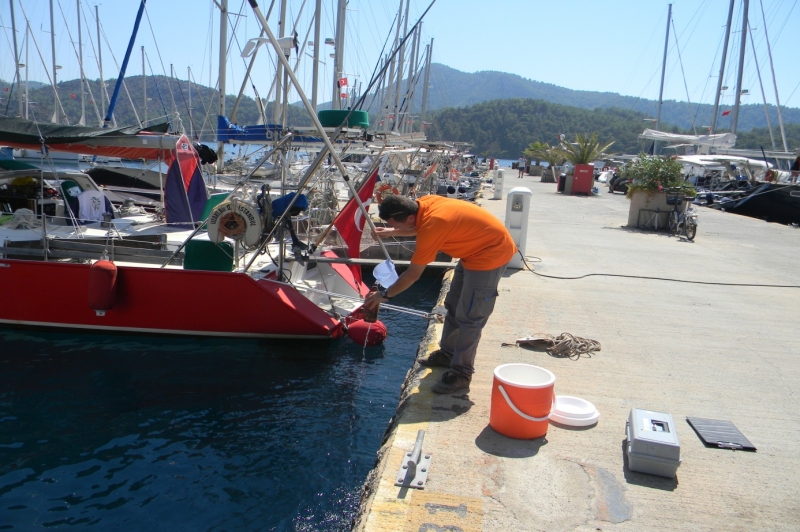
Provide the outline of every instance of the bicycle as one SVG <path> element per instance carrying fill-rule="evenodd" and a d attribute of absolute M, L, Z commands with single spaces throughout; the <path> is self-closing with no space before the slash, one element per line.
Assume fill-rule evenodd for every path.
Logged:
<path fill-rule="evenodd" d="M 691 241 L 695 238 L 697 231 L 697 212 L 692 203 L 694 198 L 690 197 L 682 197 L 678 195 L 670 196 L 668 192 L 666 200 L 667 205 L 674 206 L 669 216 L 669 228 L 670 232 L 678 234 L 682 231 L 687 240 Z M 690 202 L 685 210 L 680 208 L 684 201 Z"/>

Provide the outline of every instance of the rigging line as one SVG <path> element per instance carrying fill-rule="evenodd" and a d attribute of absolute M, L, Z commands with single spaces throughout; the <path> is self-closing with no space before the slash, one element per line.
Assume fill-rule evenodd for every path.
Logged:
<path fill-rule="evenodd" d="M 10 104 L 12 100 L 13 91 L 17 81 L 17 76 L 19 69 L 15 67 L 15 72 L 10 85 L 10 91 L 7 100 L 5 112 L 5 116 L 9 116 L 8 111 Z M 6 25 L 0 13 L 0 26 L 4 27 L 4 32 L 9 50 L 13 50 L 13 46 L 9 39 L 8 34 L 8 30 Z M 20 58 L 15 57 L 16 64 L 20 62 Z M 21 97 L 21 95 L 17 95 L 17 99 Z M 21 54 L 21 48 L 18 52 Z"/>
<path fill-rule="evenodd" d="M 87 36 L 89 37 L 89 40 L 98 70 L 99 72 L 100 68 L 98 54 L 94 44 L 93 38 L 91 32 L 87 32 Z M 99 82 L 100 87 L 98 87 L 101 92 L 101 98 L 104 91 L 108 97 L 107 91 L 105 91 L 105 81 L 101 79 Z M 98 122 L 101 127 L 103 124 L 103 118 L 101 112 L 97 112 L 98 116 Z M 89 27 L 88 18 L 87 20 L 85 12 L 81 12 L 86 26 Z M 116 119 L 112 117 L 114 121 L 114 127 L 116 127 Z M 96 99 L 94 104 L 97 111 Z M 100 45 L 98 41 L 98 49 Z M 93 100 L 94 100 L 93 94 L 92 96 Z"/>
<path fill-rule="evenodd" d="M 162 71 L 164 76 L 167 80 L 168 90 L 172 103 L 172 107 L 176 113 L 179 113 L 177 107 L 174 97 L 173 92 L 170 81 L 170 76 L 167 75 L 164 64 L 152 25 L 149 16 L 149 11 L 145 4 L 145 15 L 153 38 L 153 42 L 157 52 L 158 57 L 162 67 Z M 149 65 L 149 58 L 148 63 Z M 152 66 L 151 69 L 152 72 Z"/>
<path fill-rule="evenodd" d="M 143 125 L 138 115 L 135 105 L 128 89 L 127 84 L 123 77 L 122 84 L 130 103 L 132 111 L 138 124 Z M 106 43 L 115 65 L 116 69 L 120 71 L 120 67 L 117 62 L 116 58 L 105 31 L 103 24 L 99 23 L 101 31 L 102 36 Z"/>
<path fill-rule="evenodd" d="M 168 120 L 169 120 L 169 113 L 161 95 L 158 80 L 159 75 L 155 75 L 151 64 L 149 60 L 149 55 L 145 52 L 145 58 L 150 69 L 151 74 L 154 79 L 154 82 L 159 100 L 162 105 L 162 108 Z"/>
<path fill-rule="evenodd" d="M 389 66 L 390 61 L 393 56 L 397 54 L 405 43 L 412 35 L 423 19 L 436 2 L 436 0 L 432 0 L 429 5 L 408 32 L 398 44 L 396 49 L 392 53 L 378 74 L 374 76 L 367 88 L 353 107 L 353 109 L 361 109 L 367 95 L 372 88 L 385 73 Z"/>
<path fill-rule="evenodd" d="M 378 62 L 376 63 L 372 73 L 371 78 L 375 76 L 375 72 L 377 71 L 378 67 L 383 59 L 385 50 L 391 36 L 393 27 L 398 18 L 396 13 L 385 39 L 378 58 Z M 378 95 L 377 89 L 372 95 L 372 99 L 367 109 L 371 109 Z"/>
<path fill-rule="evenodd" d="M 54 95 L 59 107 L 61 108 L 62 115 L 69 126 L 69 121 L 60 98 L 57 91 L 46 65 L 45 61 L 39 48 L 33 32 L 29 32 L 30 37 L 33 39 L 34 44 L 43 66 L 45 66 L 44 70 L 50 84 L 53 89 Z M 24 6 L 20 3 L 24 18 L 28 21 L 30 21 L 25 11 Z M 53 110 L 57 113 L 57 108 Z"/>
<path fill-rule="evenodd" d="M 776 150 L 775 138 L 774 137 L 767 103 L 759 65 L 756 52 L 755 44 L 753 39 L 752 28 L 748 21 L 747 27 L 750 36 L 751 48 L 753 52 L 753 58 L 755 62 L 756 69 L 758 76 L 759 85 L 761 90 L 767 126 L 770 137 L 772 149 Z"/>
<path fill-rule="evenodd" d="M 176 83 L 178 86 L 180 93 L 182 99 L 186 109 L 188 118 L 190 122 L 192 129 L 196 131 L 196 126 L 188 103 L 184 94 L 184 92 L 179 79 L 176 79 Z M 191 83 L 188 79 L 186 83 Z"/>
<path fill-rule="evenodd" d="M 706 78 L 702 93 L 700 99 L 701 102 L 705 100 L 706 93 L 709 89 L 709 84 L 713 76 L 717 59 L 719 54 L 722 43 L 722 39 L 724 38 L 724 30 L 718 41 L 718 46 L 715 52 L 715 54 L 711 62 L 710 70 Z M 693 119 L 696 124 L 697 117 L 701 109 L 701 105 L 698 104 L 695 109 L 695 115 Z"/>
<path fill-rule="evenodd" d="M 623 93 L 626 91 L 627 87 L 638 68 L 639 64 L 641 63 L 645 53 L 649 51 L 649 47 L 655 38 L 656 34 L 656 29 L 661 23 L 661 18 L 659 18 L 656 25 L 652 29 L 649 33 L 650 35 L 650 39 L 648 43 L 643 47 L 639 57 L 634 64 L 632 69 L 631 69 L 627 79 L 625 81 L 620 92 Z"/>
<path fill-rule="evenodd" d="M 677 41 L 678 37 L 675 27 L 674 19 L 673 17 L 672 22 L 673 33 L 676 42 L 675 45 L 678 57 L 686 93 L 687 97 L 687 101 L 689 105 L 689 114 L 691 119 L 692 117 L 691 127 L 695 135 L 697 135 L 697 131 L 695 126 L 694 117 L 692 111 L 692 105 L 691 100 L 689 94 L 686 78 L 679 46 Z"/>
<path fill-rule="evenodd" d="M 82 92 L 85 85 L 88 90 L 92 100 L 91 102 L 97 115 L 98 120 L 102 123 L 102 117 L 94 100 L 92 92 L 87 79 L 86 78 L 84 68 L 82 62 L 79 62 L 81 81 L 81 90 Z M 80 57 L 74 40 L 69 29 L 69 25 L 67 22 L 60 0 L 58 0 L 58 4 L 67 33 L 74 52 L 78 58 Z"/>

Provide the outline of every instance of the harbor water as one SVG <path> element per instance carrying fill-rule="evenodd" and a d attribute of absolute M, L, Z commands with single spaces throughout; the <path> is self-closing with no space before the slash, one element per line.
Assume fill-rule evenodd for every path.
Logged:
<path fill-rule="evenodd" d="M 0 530 L 29 530 L 91 527 L 96 530 L 142 531 L 255 530 L 349 530 L 360 501 L 362 483 L 375 462 L 384 432 L 395 411 L 401 386 L 428 324 L 420 318 L 382 311 L 380 317 L 390 331 L 384 346 L 366 349 L 347 339 L 327 343 L 106 335 L 0 328 Z M 440 278 L 423 278 L 392 303 L 429 311 L 435 304 L 442 283 Z"/>

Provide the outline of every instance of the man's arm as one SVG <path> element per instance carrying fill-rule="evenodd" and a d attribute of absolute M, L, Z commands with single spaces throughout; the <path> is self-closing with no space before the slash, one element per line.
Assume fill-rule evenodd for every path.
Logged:
<path fill-rule="evenodd" d="M 376 227 L 374 235 L 379 238 L 402 237 L 415 236 L 418 232 L 414 229 L 398 229 L 387 227 Z"/>
<path fill-rule="evenodd" d="M 401 274 L 396 281 L 387 291 L 388 297 L 393 297 L 404 291 L 415 283 L 420 277 L 426 266 L 424 265 L 411 264 L 406 271 Z M 366 298 L 364 305 L 367 309 L 376 309 L 380 303 L 388 300 L 383 298 L 377 293 L 373 293 Z"/>

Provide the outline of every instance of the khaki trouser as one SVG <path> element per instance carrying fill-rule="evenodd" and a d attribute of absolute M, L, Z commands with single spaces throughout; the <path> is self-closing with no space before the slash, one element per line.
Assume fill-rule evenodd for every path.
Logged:
<path fill-rule="evenodd" d="M 441 349 L 451 358 L 451 369 L 468 376 L 474 374 L 474 362 L 482 330 L 493 311 L 498 294 L 497 287 L 507 265 L 489 271 L 477 271 L 465 269 L 460 262 L 456 267 L 449 291 L 444 303 L 447 310 L 440 345 Z"/>

